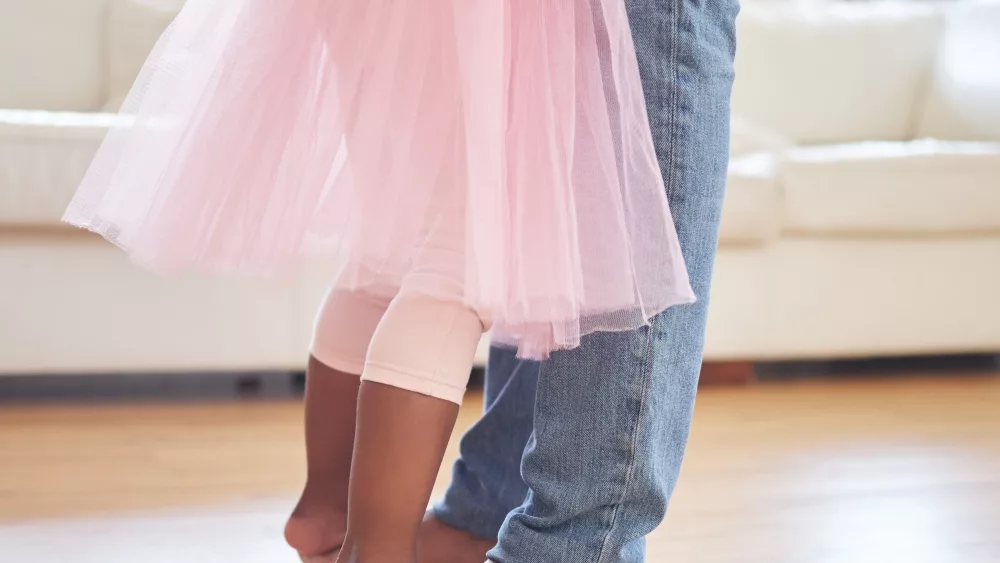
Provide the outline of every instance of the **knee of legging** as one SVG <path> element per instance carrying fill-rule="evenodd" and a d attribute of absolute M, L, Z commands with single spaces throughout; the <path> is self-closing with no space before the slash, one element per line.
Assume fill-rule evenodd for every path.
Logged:
<path fill-rule="evenodd" d="M 468 383 L 478 344 L 485 329 L 484 321 L 478 313 L 459 301 L 435 298 L 419 294 L 408 293 L 397 296 L 380 322 L 370 345 L 362 379 L 393 386 L 461 404 Z"/>
<path fill-rule="evenodd" d="M 334 288 L 327 294 L 316 316 L 310 351 L 311 355 L 323 364 L 342 372 L 361 375 L 364 367 L 367 351 L 377 327 L 390 304 L 390 300 L 357 291 L 350 291 Z"/>

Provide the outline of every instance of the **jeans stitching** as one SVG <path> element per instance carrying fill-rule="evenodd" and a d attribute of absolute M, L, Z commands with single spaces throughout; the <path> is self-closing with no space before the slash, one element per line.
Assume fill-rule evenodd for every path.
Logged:
<path fill-rule="evenodd" d="M 671 138 L 667 148 L 665 190 L 668 197 L 674 192 L 677 179 L 677 148 L 679 144 L 676 139 L 678 132 L 678 109 L 680 101 L 680 89 L 679 36 L 681 13 L 680 0 L 673 0 L 671 4 L 672 16 L 670 20 L 672 29 L 669 30 L 670 52 L 667 71 L 672 73 L 673 86 L 668 94 L 669 98 L 666 108 L 669 113 L 668 120 L 669 134 Z"/>
<path fill-rule="evenodd" d="M 658 332 L 659 321 L 662 315 L 657 315 L 652 321 L 646 332 L 645 351 L 641 367 L 642 387 L 639 409 L 631 438 L 632 439 L 629 464 L 621 497 L 612 509 L 611 522 L 604 537 L 595 563 L 604 563 L 615 527 L 618 522 L 618 516 L 632 486 L 637 468 L 637 456 L 638 442 L 648 404 L 653 360 L 653 335 Z M 673 85 L 670 90 L 666 107 L 669 114 L 667 122 L 671 137 L 675 137 L 678 130 L 678 104 L 680 96 L 679 87 L 680 72 L 678 60 L 678 41 L 681 11 L 680 0 L 672 0 L 671 5 L 673 12 L 670 20 L 670 47 L 668 63 L 666 67 L 672 74 Z M 673 191 L 677 176 L 677 143 L 669 142 L 667 149 L 664 183 L 668 197 Z"/>
<path fill-rule="evenodd" d="M 640 398 L 632 434 L 629 455 L 629 462 L 621 497 L 612 507 L 611 520 L 601 544 L 595 563 L 601 563 L 605 558 L 612 535 L 618 522 L 618 515 L 628 496 L 629 491 L 633 483 L 638 465 L 637 461 L 638 441 L 643 427 L 644 415 L 647 410 L 648 401 L 651 384 L 653 336 L 654 331 L 647 329 L 646 334 L 645 351 L 640 369 L 641 383 Z M 656 316 L 651 324 L 655 324 L 659 317 Z"/>

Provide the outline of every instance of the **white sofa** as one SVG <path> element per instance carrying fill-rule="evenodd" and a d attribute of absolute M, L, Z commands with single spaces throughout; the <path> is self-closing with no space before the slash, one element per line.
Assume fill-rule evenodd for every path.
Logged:
<path fill-rule="evenodd" d="M 747 5 L 740 20 L 738 75 L 733 104 L 738 115 L 706 352 L 709 359 L 796 358 L 1000 350 L 1000 176 L 1000 148 L 936 92 L 934 76 L 946 9 L 935 5 L 756 4 Z M 303 366 L 314 311 L 328 278 L 321 270 L 286 285 L 197 277 L 167 280 L 136 268 L 117 249 L 95 237 L 60 225 L 59 217 L 100 140 L 110 115 L 101 111 L 116 108 L 147 51 L 181 0 L 35 0 L 0 3 L 0 362 L 0 373 L 299 369 Z"/>
<path fill-rule="evenodd" d="M 761 0 L 746 5 L 738 21 L 737 78 L 733 94 L 734 126 L 733 151 L 710 314 L 707 354 L 710 358 L 785 359 L 1000 351 L 1000 87 L 1000 2 L 768 2 Z"/>

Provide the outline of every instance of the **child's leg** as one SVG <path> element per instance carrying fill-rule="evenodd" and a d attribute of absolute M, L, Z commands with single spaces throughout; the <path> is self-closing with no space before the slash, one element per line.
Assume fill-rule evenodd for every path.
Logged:
<path fill-rule="evenodd" d="M 286 541 L 304 558 L 315 557 L 317 561 L 336 560 L 332 555 L 342 544 L 346 530 L 347 512 L 347 494 L 355 425 L 357 393 L 360 380 L 358 375 L 337 370 L 320 362 L 315 356 L 310 356 L 307 374 L 307 386 L 305 403 L 307 470 L 307 481 L 298 503 L 285 528 Z"/>
<path fill-rule="evenodd" d="M 389 305 L 389 301 L 364 294 L 334 290 L 328 294 L 317 316 L 307 374 L 305 400 L 307 467 L 307 482 L 299 502 L 286 526 L 285 533 L 288 543 L 308 561 L 334 561 L 346 533 L 349 477 L 354 441 L 358 392 L 367 349 L 378 324 Z"/>
<path fill-rule="evenodd" d="M 484 330 L 483 322 L 476 313 L 460 303 L 405 293 L 396 298 L 378 326 L 369 351 L 360 391 L 356 439 L 350 484 L 348 529 L 341 560 L 353 563 L 412 563 L 415 559 L 416 536 L 455 421 L 473 363 L 476 346 Z"/>

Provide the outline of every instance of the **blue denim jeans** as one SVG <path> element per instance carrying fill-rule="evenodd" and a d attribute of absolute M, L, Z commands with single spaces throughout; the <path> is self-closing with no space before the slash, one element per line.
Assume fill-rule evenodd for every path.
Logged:
<path fill-rule="evenodd" d="M 434 510 L 444 524 L 499 543 L 489 556 L 496 563 L 636 563 L 644 560 L 645 536 L 662 522 L 678 476 L 689 431 L 702 355 L 706 315 L 728 159 L 729 109 L 735 47 L 734 22 L 738 9 L 737 0 L 626 0 L 656 147 L 674 220 L 698 303 L 671 308 L 637 331 L 588 335 L 577 349 L 557 353 L 543 363 L 517 360 L 509 349 L 493 348 L 486 373 L 485 416 L 463 437 L 450 488 Z"/>

